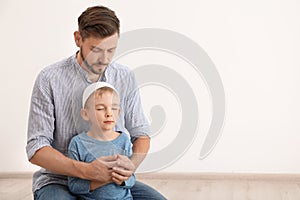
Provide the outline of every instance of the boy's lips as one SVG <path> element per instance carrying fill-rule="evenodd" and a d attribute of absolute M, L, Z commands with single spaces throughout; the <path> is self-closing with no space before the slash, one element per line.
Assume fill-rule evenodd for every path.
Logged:
<path fill-rule="evenodd" d="M 113 121 L 111 121 L 107 120 L 109 121 L 104 121 L 104 123 L 110 124 L 115 122 Z"/>

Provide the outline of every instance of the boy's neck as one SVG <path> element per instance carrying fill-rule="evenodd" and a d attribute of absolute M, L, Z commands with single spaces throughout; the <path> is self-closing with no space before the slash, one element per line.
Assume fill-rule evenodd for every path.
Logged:
<path fill-rule="evenodd" d="M 87 135 L 96 140 L 103 141 L 111 141 L 117 138 L 117 137 L 121 134 L 112 130 L 103 131 L 99 132 L 101 131 L 95 131 L 91 130 L 87 132 Z"/>

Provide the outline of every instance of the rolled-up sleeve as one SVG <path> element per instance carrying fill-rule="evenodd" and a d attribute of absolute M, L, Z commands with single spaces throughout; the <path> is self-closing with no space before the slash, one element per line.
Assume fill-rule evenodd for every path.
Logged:
<path fill-rule="evenodd" d="M 126 86 L 130 87 L 128 96 L 125 99 L 125 126 L 128 131 L 130 134 L 132 142 L 139 137 L 144 136 L 148 136 L 150 133 L 150 126 L 148 121 L 144 113 L 142 106 L 140 94 L 136 81 L 134 74 L 131 71 L 128 82 L 130 83 L 130 84 Z"/>
<path fill-rule="evenodd" d="M 134 174 L 132 174 L 132 175 L 128 180 L 124 181 L 124 185 L 121 186 L 122 188 L 129 189 L 133 187 L 135 183 L 136 179 Z"/>
<path fill-rule="evenodd" d="M 47 78 L 42 71 L 38 76 L 34 85 L 31 100 L 28 125 L 27 136 L 27 143 L 26 150 L 28 159 L 30 160 L 37 150 L 45 146 L 51 146 L 53 139 L 53 137 L 55 118 L 53 99 L 49 80 Z"/>

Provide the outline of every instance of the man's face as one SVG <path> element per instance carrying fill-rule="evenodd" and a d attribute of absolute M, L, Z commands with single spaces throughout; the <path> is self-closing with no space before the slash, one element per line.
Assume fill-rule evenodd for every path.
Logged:
<path fill-rule="evenodd" d="M 101 75 L 105 70 L 111 61 L 114 55 L 115 51 L 117 47 L 118 39 L 118 35 L 116 32 L 114 35 L 104 38 L 88 37 L 83 40 L 79 33 L 79 40 L 75 42 L 79 48 L 80 46 L 80 54 L 81 60 L 80 58 L 79 64 L 86 70 L 92 73 L 97 75 Z M 76 36 L 75 34 L 75 38 L 76 40 Z"/>

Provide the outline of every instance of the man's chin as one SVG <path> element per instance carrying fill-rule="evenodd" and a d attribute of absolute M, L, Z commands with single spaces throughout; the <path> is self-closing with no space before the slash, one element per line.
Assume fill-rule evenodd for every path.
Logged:
<path fill-rule="evenodd" d="M 93 68 L 93 73 L 100 75 L 101 74 L 104 72 L 107 66 L 102 66 L 104 65 L 100 66 L 95 68 Z"/>
<path fill-rule="evenodd" d="M 96 75 L 100 75 L 104 72 L 105 68 L 103 69 L 98 69 L 94 70 L 96 69 L 91 70 L 92 73 Z"/>

